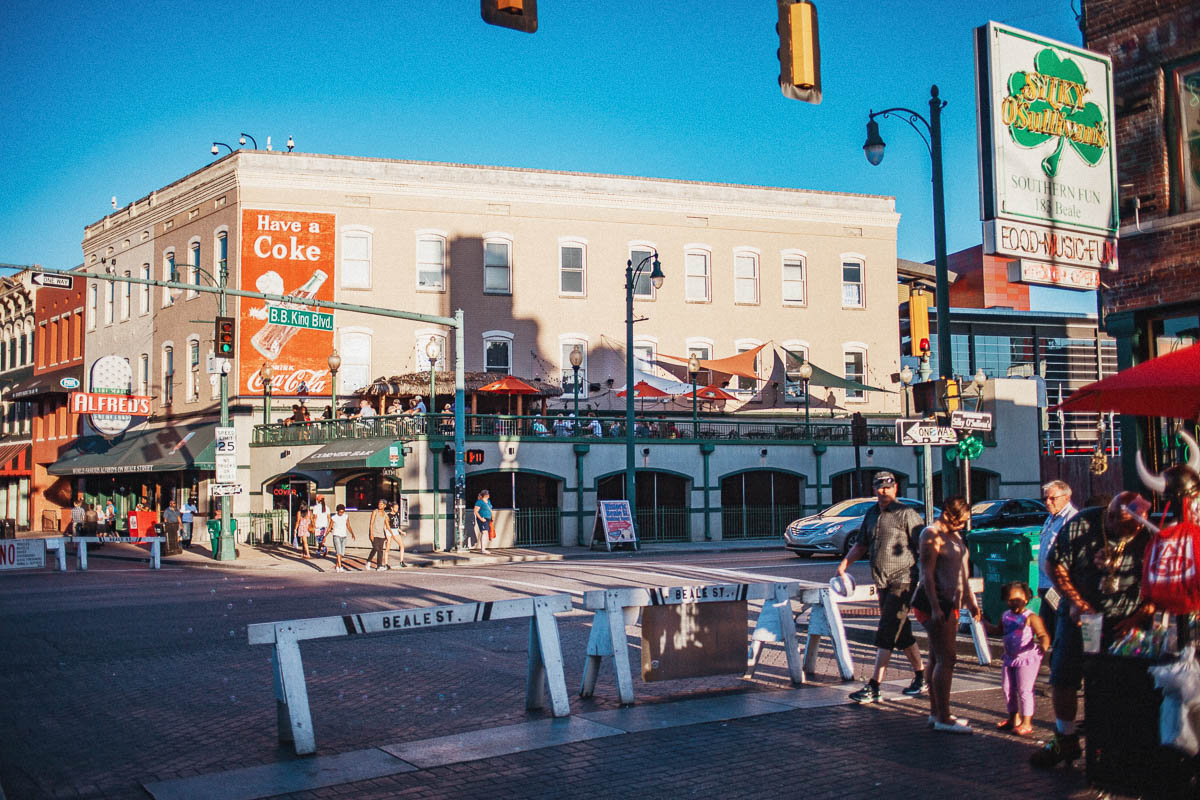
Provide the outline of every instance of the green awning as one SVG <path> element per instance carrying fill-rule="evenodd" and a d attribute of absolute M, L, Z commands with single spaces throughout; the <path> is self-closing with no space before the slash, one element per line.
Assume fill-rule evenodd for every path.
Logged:
<path fill-rule="evenodd" d="M 808 382 L 810 386 L 859 391 L 870 391 L 890 393 L 897 393 L 893 391 L 871 386 L 841 377 L 822 369 L 809 360 L 812 371 L 812 376 Z M 800 362 L 805 360 L 804 354 L 791 351 L 785 351 L 787 355 Z"/>
<path fill-rule="evenodd" d="M 215 423 L 206 423 L 192 426 L 163 426 L 126 432 L 111 440 L 97 435 L 79 438 L 47 469 L 50 474 L 65 476 L 91 475 L 214 469 Z"/>
<path fill-rule="evenodd" d="M 299 469 L 322 470 L 332 470 L 399 467 L 403 465 L 403 442 L 387 437 L 377 437 L 340 440 L 329 444 L 304 458 L 295 466 Z"/>

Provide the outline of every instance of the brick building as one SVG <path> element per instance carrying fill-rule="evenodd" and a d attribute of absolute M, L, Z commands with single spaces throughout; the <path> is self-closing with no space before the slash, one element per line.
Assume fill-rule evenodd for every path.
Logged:
<path fill-rule="evenodd" d="M 0 518 L 12 520 L 17 531 L 30 528 L 30 483 L 32 478 L 31 437 L 32 405 L 26 401 L 16 401 L 11 398 L 11 389 L 33 377 L 34 301 L 37 287 L 31 283 L 31 270 L 24 269 L 14 274 L 0 278 L 0 400 Z"/>
<path fill-rule="evenodd" d="M 1122 222 L 1119 247 L 1119 271 L 1103 276 L 1102 309 L 1106 329 L 1118 342 L 1119 365 L 1123 368 L 1200 339 L 1200 6 L 1190 0 L 1165 0 L 1151 4 L 1106 1 L 1087 2 L 1083 27 L 1086 47 L 1112 57 L 1114 69 L 1115 127 Z M 1123 419 L 1125 441 L 1138 441 L 1156 461 L 1170 459 L 1162 450 L 1170 441 L 1160 421 Z M 1127 482 L 1135 480 L 1132 462 L 1135 447 L 1123 452 Z"/>

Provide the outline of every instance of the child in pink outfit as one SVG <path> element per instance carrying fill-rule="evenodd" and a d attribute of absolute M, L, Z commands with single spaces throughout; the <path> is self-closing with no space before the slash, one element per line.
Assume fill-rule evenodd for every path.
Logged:
<path fill-rule="evenodd" d="M 1002 594 L 1009 608 L 1003 615 L 1000 625 L 984 624 L 990 634 L 1003 636 L 1004 648 L 1002 686 L 1010 717 L 997 725 L 1000 730 L 1010 730 L 1017 735 L 1027 735 L 1032 732 L 1032 721 L 1034 709 L 1034 685 L 1044 654 L 1050 648 L 1050 640 L 1041 618 L 1026 608 L 1033 595 L 1028 585 L 1023 582 L 1013 582 L 1003 587 Z"/>

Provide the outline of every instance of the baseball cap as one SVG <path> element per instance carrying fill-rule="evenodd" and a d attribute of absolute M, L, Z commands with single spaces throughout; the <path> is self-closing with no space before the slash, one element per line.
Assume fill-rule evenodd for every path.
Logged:
<path fill-rule="evenodd" d="M 876 473 L 873 479 L 873 487 L 888 486 L 897 484 L 894 474 L 889 471 L 881 471 Z"/>

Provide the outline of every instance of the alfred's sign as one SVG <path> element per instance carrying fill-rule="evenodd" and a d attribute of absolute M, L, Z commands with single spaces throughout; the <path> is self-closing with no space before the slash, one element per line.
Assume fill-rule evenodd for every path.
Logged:
<path fill-rule="evenodd" d="M 75 414 L 133 416 L 150 416 L 152 398 L 143 396 L 103 394 L 88 392 L 71 392 L 70 397 L 71 412 Z"/>

